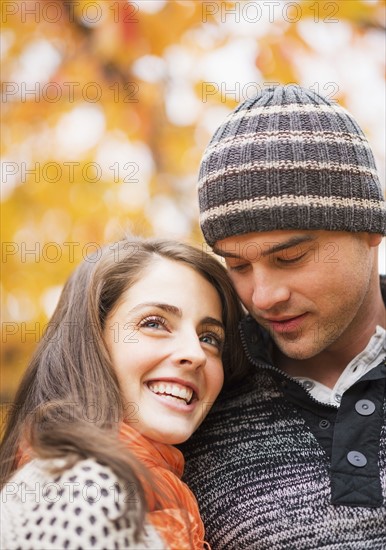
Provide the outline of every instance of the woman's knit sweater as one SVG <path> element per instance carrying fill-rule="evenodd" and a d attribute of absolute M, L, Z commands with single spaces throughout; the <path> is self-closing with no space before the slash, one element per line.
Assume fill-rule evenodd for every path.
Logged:
<path fill-rule="evenodd" d="M 130 492 L 124 493 L 121 484 L 111 469 L 98 463 L 92 458 L 78 462 L 71 468 L 56 476 L 52 472 L 52 468 L 63 466 L 63 459 L 49 460 L 34 459 L 20 468 L 4 487 L 1 493 L 1 529 L 0 548 L 8 550 L 52 550 L 65 549 L 69 550 L 82 549 L 111 550 L 115 549 L 156 550 L 165 548 L 164 544 L 154 528 L 147 523 L 142 541 L 136 543 L 134 537 L 134 523 L 130 514 L 126 514 L 123 519 L 117 520 L 125 506 L 125 498 L 130 497 Z"/>
<path fill-rule="evenodd" d="M 2 505 L 1 549 L 12 550 L 85 549 L 136 549 L 201 550 L 208 545 L 204 542 L 204 529 L 195 498 L 185 483 L 181 481 L 184 465 L 182 452 L 172 446 L 151 441 L 129 426 L 123 425 L 120 432 L 120 438 L 132 453 L 148 469 L 151 483 L 142 479 L 148 508 L 145 530 L 140 542 L 134 541 L 135 523 L 133 519 L 138 498 L 133 487 L 125 486 L 110 469 L 91 458 L 77 462 L 74 466 L 59 474 L 55 474 L 65 463 L 64 459 L 47 460 L 31 459 L 25 452 L 22 459 L 27 461 L 6 484 L 1 493 Z M 134 511 L 125 514 L 118 520 L 126 506 L 128 498 Z"/>

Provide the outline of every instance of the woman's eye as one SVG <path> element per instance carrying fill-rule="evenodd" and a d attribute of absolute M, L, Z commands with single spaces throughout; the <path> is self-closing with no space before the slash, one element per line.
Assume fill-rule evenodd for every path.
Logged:
<path fill-rule="evenodd" d="M 214 334 L 208 333 L 209 334 L 205 334 L 200 337 L 200 341 L 206 344 L 208 344 L 217 347 L 218 349 L 222 349 L 223 345 L 223 339 L 219 337 L 220 336 Z"/>
<path fill-rule="evenodd" d="M 155 316 L 150 316 L 152 317 L 147 317 L 145 318 L 141 321 L 139 326 L 142 327 L 158 329 L 165 327 L 166 323 L 166 320 L 161 317 Z"/>

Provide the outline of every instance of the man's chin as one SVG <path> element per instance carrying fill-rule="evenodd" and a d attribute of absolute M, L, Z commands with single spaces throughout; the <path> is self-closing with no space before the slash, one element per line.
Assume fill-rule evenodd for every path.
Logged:
<path fill-rule="evenodd" d="M 307 345 L 307 342 L 302 339 L 297 338 L 291 339 L 286 335 L 284 339 L 282 336 L 278 337 L 277 334 L 274 339 L 277 348 L 280 354 L 285 356 L 291 359 L 300 361 L 310 359 L 318 354 L 321 350 L 314 345 Z"/>

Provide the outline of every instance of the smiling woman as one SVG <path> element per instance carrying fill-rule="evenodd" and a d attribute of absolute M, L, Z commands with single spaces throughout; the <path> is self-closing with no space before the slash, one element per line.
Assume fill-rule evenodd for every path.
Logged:
<path fill-rule="evenodd" d="M 182 453 L 173 446 L 188 439 L 205 417 L 224 384 L 243 376 L 244 368 L 237 327 L 243 311 L 224 269 L 215 259 L 195 248 L 171 241 L 131 239 L 118 242 L 84 261 L 66 283 L 56 310 L 21 383 L 9 420 L 1 448 L 3 520 L 2 547 L 57 548 L 166 548 L 179 550 L 205 548 L 204 529 L 194 496 L 181 480 L 184 464 Z M 33 498 L 25 498 L 25 491 L 33 492 Z"/>
<path fill-rule="evenodd" d="M 125 292 L 118 305 L 108 317 L 105 327 L 105 338 L 124 399 L 128 403 L 135 403 L 137 408 L 136 429 L 154 441 L 172 444 L 181 443 L 189 437 L 203 419 L 203 411 L 206 403 L 213 403 L 220 391 L 223 384 L 222 350 L 225 330 L 223 325 L 221 301 L 218 292 L 205 277 L 185 264 L 164 258 L 154 259 L 141 275 L 141 279 Z"/>

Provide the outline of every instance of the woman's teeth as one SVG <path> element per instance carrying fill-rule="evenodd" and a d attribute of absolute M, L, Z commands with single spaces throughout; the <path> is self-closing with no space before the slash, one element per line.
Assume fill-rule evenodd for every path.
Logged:
<path fill-rule="evenodd" d="M 149 382 L 147 385 L 150 390 L 154 393 L 161 395 L 165 398 L 173 401 L 177 399 L 178 401 L 183 400 L 187 405 L 191 400 L 194 393 L 192 389 L 175 383 L 163 382 Z"/>

